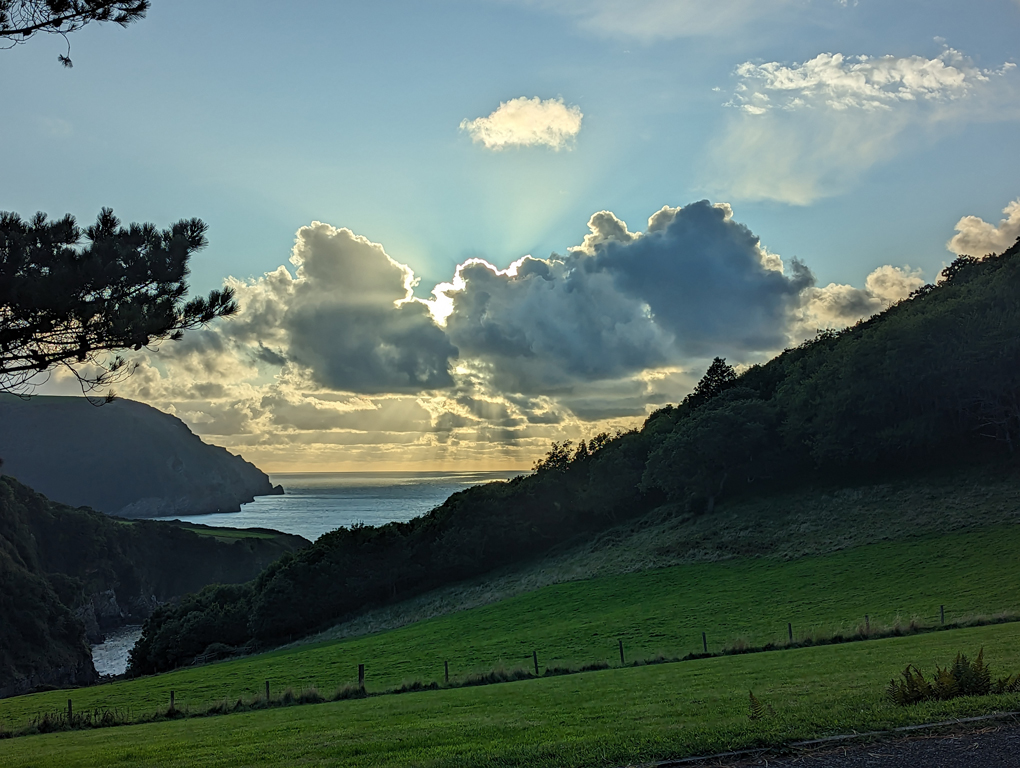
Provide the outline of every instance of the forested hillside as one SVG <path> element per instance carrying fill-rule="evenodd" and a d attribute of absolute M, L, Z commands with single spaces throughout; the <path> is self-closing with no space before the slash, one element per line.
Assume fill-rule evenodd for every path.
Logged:
<path fill-rule="evenodd" d="M 127 621 L 142 621 L 157 604 L 214 582 L 242 582 L 250 579 L 279 556 L 309 544 L 301 537 L 278 534 L 222 536 L 202 535 L 200 527 L 165 522 L 120 520 L 86 508 L 74 509 L 51 501 L 9 477 L 0 477 L 0 697 L 48 684 L 62 685 L 87 683 L 96 679 L 87 637 Z"/>
<path fill-rule="evenodd" d="M 579 444 L 556 444 L 531 476 L 462 491 L 422 518 L 375 528 L 341 529 L 322 537 L 310 548 L 284 557 L 243 587 L 211 587 L 173 607 L 162 607 L 149 619 L 131 660 L 136 675 L 187 664 L 213 643 L 269 645 L 307 634 L 353 612 L 538 556 L 558 544 L 589 535 L 668 502 L 684 509 L 711 515 L 722 498 L 815 482 L 851 482 L 880 473 L 908 473 L 937 466 L 1011 455 L 1020 438 L 1020 243 L 1001 255 L 979 260 L 962 256 L 943 272 L 941 283 L 927 286 L 878 316 L 843 331 L 822 333 L 815 339 L 739 374 L 717 358 L 693 393 L 680 404 L 653 413 L 640 430 L 614 436 L 601 435 Z"/>

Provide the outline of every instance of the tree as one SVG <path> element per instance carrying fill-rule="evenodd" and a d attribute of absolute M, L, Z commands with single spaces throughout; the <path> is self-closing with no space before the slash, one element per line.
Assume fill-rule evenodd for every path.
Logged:
<path fill-rule="evenodd" d="M 716 357 L 711 364 L 702 378 L 687 399 L 693 405 L 701 405 L 719 394 L 736 383 L 737 377 L 734 368 L 727 364 L 724 358 Z"/>
<path fill-rule="evenodd" d="M 648 458 L 642 483 L 644 489 L 660 488 L 671 499 L 704 504 L 704 511 L 709 514 L 714 510 L 716 501 L 731 477 L 751 482 L 767 471 L 767 462 L 762 461 L 762 456 L 769 447 L 771 431 L 776 416 L 769 404 L 755 397 L 752 390 L 733 388 L 680 422 L 674 431 L 659 444 Z"/>
<path fill-rule="evenodd" d="M 206 297 L 186 300 L 189 257 L 206 245 L 206 225 L 199 219 L 182 220 L 161 231 L 151 224 L 133 224 L 123 228 L 111 209 L 103 208 L 95 224 L 82 231 L 70 215 L 52 222 L 41 212 L 27 222 L 14 213 L 0 212 L 0 392 L 29 392 L 36 384 L 38 375 L 61 365 L 73 372 L 86 392 L 109 385 L 119 373 L 128 372 L 123 357 L 109 355 L 121 350 L 137 350 L 164 339 L 179 339 L 183 331 L 203 325 L 215 318 L 233 314 L 237 309 L 231 289 L 214 290 Z"/>
<path fill-rule="evenodd" d="M 144 17 L 150 6 L 149 0 L 0 0 L 0 47 L 10 47 L 26 41 L 38 32 L 43 32 L 61 35 L 65 40 L 68 33 L 76 31 L 93 22 L 110 22 L 124 26 Z M 68 54 L 58 56 L 58 60 L 66 67 L 73 66 L 69 57 L 70 47 L 68 43 Z"/>

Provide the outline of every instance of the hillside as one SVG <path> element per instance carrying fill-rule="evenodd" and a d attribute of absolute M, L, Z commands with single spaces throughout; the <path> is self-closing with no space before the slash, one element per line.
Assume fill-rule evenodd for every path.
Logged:
<path fill-rule="evenodd" d="M 1020 576 L 1020 561 L 1000 556 L 1020 546 L 1018 482 L 1005 480 L 971 487 L 947 500 L 960 511 L 949 533 L 919 535 L 903 529 L 896 539 L 788 560 L 778 557 L 742 557 L 591 578 L 542 588 L 490 605 L 355 638 L 306 645 L 74 691 L 75 706 L 87 711 L 110 709 L 144 720 L 165 709 L 172 690 L 178 705 L 194 715 L 249 709 L 235 703 L 258 701 L 268 679 L 278 700 L 291 687 L 294 696 L 314 685 L 323 697 L 357 679 L 358 664 L 365 664 L 367 689 L 372 696 L 415 683 L 445 685 L 444 662 L 448 662 L 451 688 L 500 667 L 532 673 L 535 650 L 541 675 L 586 664 L 630 670 L 608 670 L 590 685 L 605 697 L 622 686 L 632 705 L 643 706 L 678 695 L 705 698 L 691 693 L 709 664 L 718 671 L 716 697 L 739 695 L 728 704 L 746 721 L 747 687 L 730 677 L 745 663 L 735 650 L 769 646 L 779 652 L 753 654 L 758 660 L 747 663 L 781 669 L 772 685 L 799 678 L 806 651 L 796 645 L 822 645 L 830 662 L 815 667 L 811 690 L 821 690 L 833 678 L 860 674 L 850 694 L 879 704 L 884 684 L 911 659 L 889 647 L 905 640 L 927 653 L 931 647 L 975 653 L 978 647 L 968 626 L 990 620 L 1011 621 L 1000 627 L 980 627 L 980 637 L 1003 639 L 985 650 L 998 672 L 1020 670 L 1017 580 Z M 350 705 L 372 709 L 362 727 L 385 732 L 390 716 L 413 700 L 439 718 L 447 691 L 427 691 L 409 696 L 382 696 L 374 704 Z M 42 712 L 60 711 L 70 693 L 50 692 L 0 702 L 0 723 L 15 731 Z M 540 696 L 545 679 L 488 687 L 477 715 L 486 718 L 521 697 Z M 641 663 L 702 653 L 704 631 L 707 650 L 725 658 L 662 665 L 669 687 L 641 691 Z M 228 731 L 239 719 L 249 723 L 250 738 L 268 745 L 277 736 L 246 714 L 230 714 L 212 727 Z M 336 721 L 310 725 L 311 758 L 326 759 L 320 745 L 334 739 Z M 527 721 L 555 726 L 582 704 L 531 710 Z M 885 496 L 885 510 L 892 512 L 905 500 L 900 493 Z M 833 688 L 829 705 L 844 703 L 847 690 Z M 689 715 L 708 727 L 709 711 L 700 707 Z M 805 531 L 794 546 L 817 541 L 816 531 Z M 297 720 L 315 716 L 312 710 L 279 716 Z M 570 676 L 567 691 L 585 684 L 581 676 Z M 967 527 L 965 507 L 982 518 Z M 838 634 L 844 641 L 871 640 L 825 646 Z M 938 522 L 918 512 L 914 523 Z M 922 637 L 894 637 L 924 628 Z M 618 642 L 623 640 L 626 662 L 620 663 Z M 878 507 L 882 499 L 876 493 L 867 502 Z M 881 717 L 895 716 L 896 707 L 882 711 Z M 790 630 L 796 647 L 787 650 Z M 856 657 L 855 666 L 839 661 Z M 868 671 L 858 666 L 866 656 Z"/>
<path fill-rule="evenodd" d="M 9 477 L 0 477 L 0 698 L 44 685 L 67 685 L 91 683 L 96 679 L 88 639 L 98 640 L 104 630 L 124 623 L 142 621 L 160 604 L 209 584 L 245 582 L 284 554 L 308 545 L 303 538 L 274 532 L 234 531 L 234 539 L 204 533 L 202 527 L 143 520 L 133 521 L 113 518 L 86 508 L 74 509 L 51 501 Z"/>
<path fill-rule="evenodd" d="M 281 493 L 258 468 L 222 448 L 204 443 L 179 419 L 142 403 L 119 399 L 96 408 L 83 397 L 34 397 L 26 399 L 0 393 L 0 457 L 4 461 L 2 471 L 53 500 L 72 506 L 84 506 L 122 517 L 167 517 L 239 510 L 241 504 L 252 501 L 254 496 Z"/>
<path fill-rule="evenodd" d="M 1020 434 L 1020 243 L 1001 255 L 980 260 L 962 257 L 945 270 L 938 286 L 927 286 L 880 315 L 842 332 L 823 332 L 816 339 L 738 375 L 718 358 L 688 399 L 652 414 L 641 430 L 615 436 L 600 435 L 577 445 L 555 445 L 531 476 L 462 491 L 422 518 L 375 528 L 342 529 L 323 536 L 309 549 L 281 560 L 240 590 L 207 590 L 176 607 L 158 611 L 146 625 L 132 661 L 134 673 L 156 672 L 186 663 L 214 642 L 276 644 L 323 629 L 350 615 L 538 557 L 565 543 L 583 541 L 666 504 L 666 514 L 714 515 L 720 503 L 750 496 L 762 497 L 810 484 L 873 481 L 1009 457 Z"/>
<path fill-rule="evenodd" d="M 906 542 L 935 535 L 953 536 L 978 530 L 1020 524 L 1020 474 L 1010 461 L 1000 464 L 910 477 L 876 484 L 818 486 L 722 502 L 714 515 L 693 514 L 669 504 L 575 544 L 557 547 L 538 560 L 509 566 L 416 596 L 367 610 L 293 645 L 363 636 L 500 602 L 552 585 L 651 571 L 698 563 L 726 563 L 749 558 L 762 559 L 776 565 L 808 557 L 817 557 L 884 542 Z"/>

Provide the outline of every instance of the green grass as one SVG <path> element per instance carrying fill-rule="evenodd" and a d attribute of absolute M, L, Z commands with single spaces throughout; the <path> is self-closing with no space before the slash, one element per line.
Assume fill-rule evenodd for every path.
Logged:
<path fill-rule="evenodd" d="M 0 721 L 15 729 L 43 711 L 61 709 L 70 695 L 78 709 L 112 707 L 142 718 L 167 705 L 170 690 L 175 690 L 177 704 L 200 712 L 216 701 L 259 695 L 269 678 L 273 692 L 315 686 L 324 693 L 356 679 L 358 663 L 366 664 L 368 691 L 381 691 L 411 680 L 442 680 L 443 662 L 449 660 L 453 678 L 498 666 L 530 666 L 534 649 L 542 667 L 605 660 L 618 664 L 618 640 L 623 639 L 628 661 L 658 655 L 681 656 L 702 650 L 701 632 L 707 632 L 710 652 L 742 642 L 753 646 L 786 639 L 787 622 L 793 623 L 795 639 L 855 633 L 868 613 L 873 630 L 917 618 L 929 625 L 938 625 L 940 604 L 945 604 L 947 621 L 1020 609 L 1020 560 L 1010 555 L 1020 547 L 1020 526 L 1011 525 L 898 542 L 888 542 L 787 562 L 764 559 L 703 563 L 555 585 L 499 603 L 434 619 L 380 634 L 287 649 L 146 678 L 75 690 L 43 693 L 0 701 Z"/>
<path fill-rule="evenodd" d="M 249 529 L 220 528 L 180 525 L 182 529 L 187 530 L 200 535 L 227 541 L 231 541 L 247 539 L 276 539 L 279 535 L 268 531 Z"/>
<path fill-rule="evenodd" d="M 484 687 L 446 690 L 105 729 L 32 736 L 0 742 L 0 757 L 5 766 L 267 766 L 322 765 L 463 767 L 470 766 L 609 766 L 786 742 L 821 735 L 876 729 L 1019 708 L 1020 695 L 968 698 L 904 708 L 884 701 L 884 685 L 909 662 L 927 669 L 950 660 L 959 649 L 974 655 L 982 646 L 995 674 L 1020 668 L 1020 623 L 858 643 L 613 670 Z M 758 722 L 748 718 L 748 690 L 775 709 L 776 714 Z"/>
<path fill-rule="evenodd" d="M 532 563 L 524 563 L 365 612 L 321 633 L 312 641 L 340 639 L 398 628 L 421 620 L 497 602 L 553 584 L 695 563 L 761 557 L 785 562 L 807 556 L 818 556 L 873 543 L 915 539 L 920 536 L 1020 523 L 1020 476 L 1011 465 L 968 467 L 852 487 L 802 488 L 782 493 L 759 495 L 726 501 L 711 515 L 695 515 L 667 506 L 603 532 L 591 540 L 564 547 Z"/>

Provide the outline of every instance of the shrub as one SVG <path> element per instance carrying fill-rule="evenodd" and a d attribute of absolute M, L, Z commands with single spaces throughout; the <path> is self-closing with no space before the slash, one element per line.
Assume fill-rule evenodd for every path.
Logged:
<path fill-rule="evenodd" d="M 410 681 L 405 681 L 397 688 L 393 689 L 392 693 L 404 693 L 431 690 L 436 690 L 440 687 L 436 681 L 432 681 L 426 684 L 420 680 L 412 680 Z"/>
<path fill-rule="evenodd" d="M 311 686 L 303 689 L 296 697 L 296 701 L 301 704 L 311 704 L 322 703 L 326 701 L 325 697 L 322 696 L 315 686 Z"/>
<path fill-rule="evenodd" d="M 336 689 L 330 698 L 333 701 L 364 698 L 368 696 L 364 688 L 356 684 L 351 683 L 342 686 Z"/>
<path fill-rule="evenodd" d="M 473 673 L 464 678 L 461 683 L 462 686 L 474 686 L 516 681 L 520 680 L 531 679 L 535 677 L 533 673 L 522 667 L 518 667 L 508 670 L 504 666 L 499 666 L 487 672 L 481 673 Z"/>
<path fill-rule="evenodd" d="M 920 669 L 913 665 L 908 665 L 901 674 L 902 680 L 891 680 L 886 692 L 887 698 L 893 703 L 904 706 L 924 701 L 943 701 L 962 696 L 986 695 L 990 693 L 1004 693 L 1020 691 L 1020 675 L 999 679 L 993 687 L 990 670 L 984 661 L 982 648 L 974 662 L 960 652 L 947 668 L 937 666 L 930 680 L 925 678 Z"/>
<path fill-rule="evenodd" d="M 604 661 L 595 661 L 579 666 L 556 666 L 546 667 L 543 673 L 545 677 L 564 675 L 590 671 L 597 671 L 609 669 L 610 665 Z"/>

